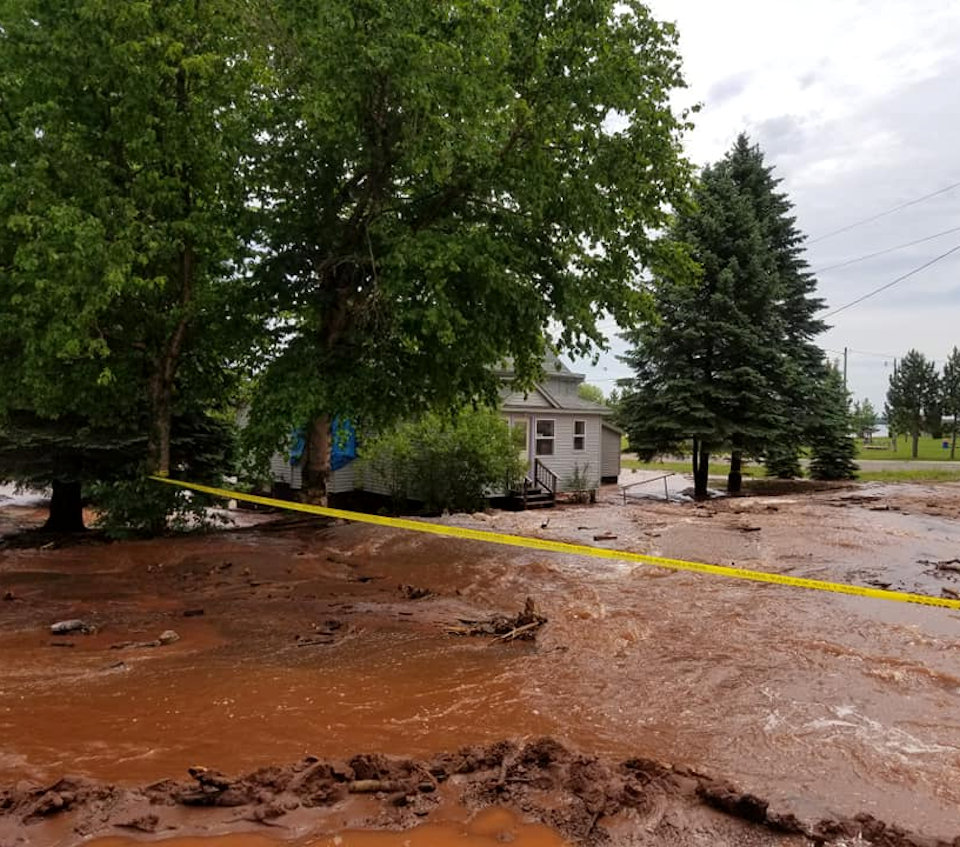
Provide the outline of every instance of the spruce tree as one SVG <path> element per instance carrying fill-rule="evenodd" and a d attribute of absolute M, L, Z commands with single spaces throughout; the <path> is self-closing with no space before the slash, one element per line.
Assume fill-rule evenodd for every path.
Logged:
<path fill-rule="evenodd" d="M 816 419 L 810 422 L 807 433 L 807 439 L 811 451 L 810 474 L 812 478 L 820 480 L 842 480 L 855 478 L 857 469 L 854 459 L 856 454 L 856 444 L 852 436 L 853 422 L 849 407 L 849 397 L 839 370 L 831 365 L 825 365 L 822 369 Z"/>
<path fill-rule="evenodd" d="M 694 191 L 692 208 L 679 210 L 670 235 L 687 246 L 700 271 L 691 274 L 661 273 L 652 283 L 660 318 L 627 336 L 634 346 L 625 359 L 637 373 L 624 400 L 624 422 L 632 444 L 645 454 L 693 445 L 696 494 L 705 497 L 709 454 L 724 446 L 732 450 L 728 491 L 740 491 L 742 457 L 779 454 L 781 472 L 795 472 L 800 445 L 813 417 L 810 413 L 822 376 L 821 353 L 811 341 L 824 327 L 815 316 L 822 303 L 812 295 L 815 283 L 801 254 L 802 234 L 797 230 L 787 196 L 776 190 L 778 184 L 759 149 L 741 136 L 724 160 L 705 169 Z"/>
<path fill-rule="evenodd" d="M 901 361 L 899 367 L 890 379 L 887 395 L 887 415 L 891 430 L 904 434 L 909 434 L 912 439 L 912 457 L 917 459 L 919 438 L 932 409 L 937 400 L 937 376 L 934 364 L 918 351 L 912 348 Z"/>
<path fill-rule="evenodd" d="M 944 415 L 952 417 L 950 459 L 955 458 L 959 418 L 960 420 L 960 350 L 955 346 L 944 366 L 941 381 L 942 410 Z"/>

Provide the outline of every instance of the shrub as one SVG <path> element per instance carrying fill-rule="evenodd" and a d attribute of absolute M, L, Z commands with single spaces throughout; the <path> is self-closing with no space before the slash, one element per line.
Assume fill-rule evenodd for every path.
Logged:
<path fill-rule="evenodd" d="M 474 511 L 482 507 L 492 491 L 511 489 L 524 472 L 508 425 L 493 409 L 465 409 L 452 416 L 430 413 L 415 421 L 405 423 L 367 443 L 362 452 L 361 475 L 372 474 L 384 480 L 397 507 L 407 500 L 421 501 L 428 512 L 453 511 Z"/>
<path fill-rule="evenodd" d="M 572 496 L 576 503 L 587 503 L 593 492 L 599 487 L 599 483 L 595 478 L 591 478 L 589 474 L 590 465 L 586 462 L 582 467 L 575 463 L 572 472 L 564 479 L 564 487 Z"/>

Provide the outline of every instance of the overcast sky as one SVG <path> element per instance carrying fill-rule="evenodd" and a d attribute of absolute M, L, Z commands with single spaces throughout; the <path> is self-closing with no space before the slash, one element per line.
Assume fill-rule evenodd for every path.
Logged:
<path fill-rule="evenodd" d="M 960 2 L 820 0 L 792 3 L 746 0 L 650 0 L 655 15 L 677 23 L 688 88 L 679 102 L 703 104 L 687 143 L 688 156 L 699 165 L 721 158 L 741 130 L 761 145 L 795 206 L 799 228 L 809 236 L 808 261 L 815 270 L 960 227 L 960 187 L 841 234 L 821 236 L 960 181 Z M 855 398 L 867 397 L 881 410 L 893 359 L 914 347 L 941 364 L 954 345 L 960 346 L 960 250 L 910 279 L 827 320 L 833 327 L 818 340 L 837 359 L 848 346 L 848 384 Z M 960 229 L 909 248 L 818 274 L 820 292 L 830 312 L 960 244 Z M 596 367 L 582 360 L 572 366 L 608 392 L 627 370 L 612 354 L 604 354 Z"/>

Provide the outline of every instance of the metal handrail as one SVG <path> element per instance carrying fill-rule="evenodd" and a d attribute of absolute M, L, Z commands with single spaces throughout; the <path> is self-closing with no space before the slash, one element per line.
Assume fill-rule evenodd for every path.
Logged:
<path fill-rule="evenodd" d="M 558 476 L 538 459 L 534 459 L 534 482 L 536 486 L 541 486 L 551 492 L 551 494 L 556 495 L 558 480 Z"/>
<path fill-rule="evenodd" d="M 627 489 L 631 488 L 635 486 L 642 485 L 661 480 L 665 481 L 664 482 L 665 501 L 669 501 L 669 494 L 668 485 L 666 481 L 668 477 L 675 475 L 675 472 L 669 472 L 662 475 L 638 481 L 625 485 L 620 486 L 624 504 L 627 502 Z"/>

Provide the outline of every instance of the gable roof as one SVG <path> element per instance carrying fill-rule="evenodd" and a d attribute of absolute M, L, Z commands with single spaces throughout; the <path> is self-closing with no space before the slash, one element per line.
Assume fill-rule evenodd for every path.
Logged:
<path fill-rule="evenodd" d="M 504 408 L 509 410 L 524 409 L 547 408 L 563 412 L 578 412 L 588 414 L 610 415 L 612 411 L 605 405 L 581 398 L 577 394 L 557 393 L 550 391 L 548 387 L 551 380 L 559 380 L 578 384 L 584 382 L 585 376 L 571 371 L 554 352 L 547 350 L 544 355 L 542 366 L 543 378 L 535 382 L 531 391 L 525 393 L 506 389 L 503 396 Z M 496 372 L 505 383 L 513 376 L 512 360 L 507 359 Z M 535 399 L 529 399 L 535 395 L 547 402 L 546 407 Z"/>

